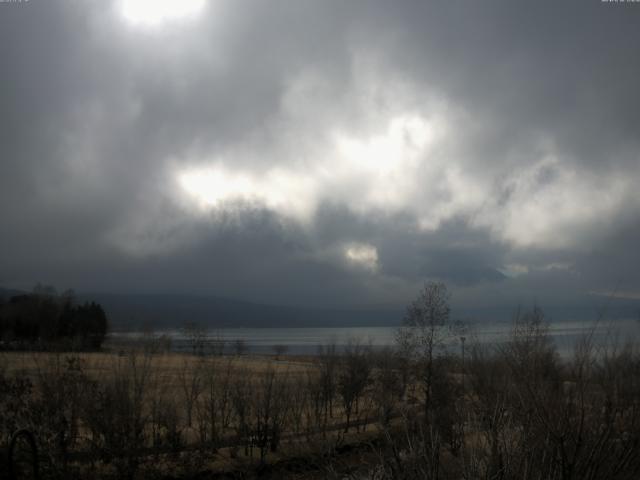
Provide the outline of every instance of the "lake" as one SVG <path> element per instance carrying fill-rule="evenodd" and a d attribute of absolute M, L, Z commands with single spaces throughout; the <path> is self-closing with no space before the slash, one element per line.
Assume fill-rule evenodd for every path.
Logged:
<path fill-rule="evenodd" d="M 338 328 L 235 328 L 213 329 L 206 332 L 205 344 L 210 347 L 217 341 L 224 340 L 226 352 L 232 352 L 232 342 L 242 340 L 250 353 L 271 354 L 275 345 L 285 345 L 289 354 L 315 354 L 319 345 L 334 343 L 340 350 L 351 340 L 356 339 L 377 348 L 394 345 L 397 327 L 352 327 Z M 571 354 L 577 342 L 587 334 L 592 333 L 595 345 L 602 346 L 622 345 L 627 342 L 636 342 L 640 337 L 640 322 L 634 319 L 621 319 L 599 323 L 574 321 L 556 322 L 549 324 L 549 333 L 561 355 L 565 357 Z M 498 345 L 508 340 L 513 327 L 513 323 L 478 323 L 467 326 L 464 334 L 452 335 L 449 348 L 454 350 L 460 347 L 460 336 L 465 335 L 467 347 L 476 342 L 488 345 Z M 175 351 L 185 351 L 191 348 L 190 340 L 183 330 L 173 329 L 153 332 L 155 336 L 166 335 L 171 339 L 171 348 Z M 137 332 L 114 332 L 109 335 L 111 342 L 118 343 L 136 340 L 141 334 Z"/>

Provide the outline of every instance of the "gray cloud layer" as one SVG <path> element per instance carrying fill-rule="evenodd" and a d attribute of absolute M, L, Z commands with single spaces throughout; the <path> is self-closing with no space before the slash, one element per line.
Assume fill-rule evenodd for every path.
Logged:
<path fill-rule="evenodd" d="M 199 16 L 149 27 L 128 23 L 121 15 L 119 2 L 35 1 L 0 4 L 1 117 L 0 206 L 0 284 L 24 286 L 39 280 L 82 290 L 201 293 L 298 304 L 403 304 L 426 278 L 444 278 L 466 304 L 554 299 L 614 289 L 629 295 L 640 295 L 638 206 L 640 106 L 637 5 L 593 2 L 243 2 L 210 0 Z"/>

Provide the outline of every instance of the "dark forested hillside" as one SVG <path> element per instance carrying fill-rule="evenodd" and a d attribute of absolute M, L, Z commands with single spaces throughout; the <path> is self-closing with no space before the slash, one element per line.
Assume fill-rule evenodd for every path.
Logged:
<path fill-rule="evenodd" d="M 72 290 L 59 295 L 52 289 L 35 288 L 33 293 L 22 293 L 0 296 L 0 340 L 4 348 L 15 348 L 39 346 L 45 348 L 59 344 L 72 345 L 77 348 L 90 349 L 99 348 L 104 340 L 108 326 L 107 317 L 101 305 L 94 302 L 77 303 Z"/>
<path fill-rule="evenodd" d="M 161 328 L 181 327 L 186 322 L 194 322 L 214 328 L 235 327 L 335 327 L 396 325 L 403 314 L 403 308 L 321 308 L 275 305 L 268 305 L 233 299 L 180 295 L 144 295 L 84 294 L 78 296 L 85 301 L 97 301 L 103 306 L 109 317 L 113 329 L 135 329 L 145 326 Z"/>

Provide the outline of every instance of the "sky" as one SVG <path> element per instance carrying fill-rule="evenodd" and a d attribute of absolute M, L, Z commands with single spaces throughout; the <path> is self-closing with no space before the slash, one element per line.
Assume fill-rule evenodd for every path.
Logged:
<path fill-rule="evenodd" d="M 468 306 L 571 303 L 593 293 L 640 298 L 640 29 L 640 2 L 577 1 L 478 1 L 138 0 L 22 0 L 0 4 L 0 286 L 28 288 L 37 282 L 88 292 L 135 293 L 176 293 L 222 296 L 276 304 L 317 306 L 402 305 L 413 299 L 424 281 L 444 281 L 458 303 Z"/>

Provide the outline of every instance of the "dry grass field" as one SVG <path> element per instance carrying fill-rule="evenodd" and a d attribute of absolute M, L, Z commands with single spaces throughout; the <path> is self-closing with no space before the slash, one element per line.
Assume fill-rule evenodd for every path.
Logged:
<path fill-rule="evenodd" d="M 142 343 L 136 348 L 90 353 L 4 352 L 0 354 L 0 448 L 6 450 L 14 432 L 24 428 L 35 436 L 41 478 L 199 478 L 236 478 L 313 479 L 317 478 L 426 479 L 596 479 L 635 480 L 640 473 L 640 354 L 634 346 L 595 348 L 587 335 L 577 347 L 572 358 L 561 361 L 540 317 L 529 315 L 515 325 L 510 341 L 496 348 L 470 344 L 465 361 L 439 353 L 436 348 L 416 353 L 401 347 L 378 352 L 355 340 L 342 352 L 327 344 L 315 356 L 195 355 L 159 352 Z"/>
<path fill-rule="evenodd" d="M 224 368 L 229 364 L 256 374 L 261 374 L 271 370 L 296 376 L 303 375 L 313 369 L 315 363 L 313 357 L 293 356 L 288 356 L 277 359 L 273 356 L 244 355 L 240 356 L 210 356 L 204 357 L 195 355 L 174 353 L 150 354 L 147 359 L 150 368 L 153 373 L 161 374 L 168 384 L 177 384 L 177 379 L 185 364 L 190 365 L 201 364 L 215 369 Z M 0 369 L 9 375 L 21 375 L 34 379 L 44 370 L 51 368 L 72 356 L 79 359 L 82 364 L 84 372 L 91 378 L 99 379 L 122 366 L 132 354 L 131 352 L 123 354 L 108 352 L 53 353 L 49 352 L 13 351 L 4 352 L 0 351 Z M 135 351 L 132 355 L 143 356 Z"/>
<path fill-rule="evenodd" d="M 348 444 L 365 442 L 376 430 L 373 426 L 377 414 L 370 397 L 362 392 L 358 411 L 349 415 L 352 426 L 347 429 L 345 409 L 337 397 L 338 356 L 333 353 L 322 361 L 316 357 L 272 356 L 204 356 L 170 353 L 150 353 L 140 348 L 123 352 L 58 353 L 42 352 L 0 352 L 0 371 L 5 379 L 19 379 L 30 386 L 23 392 L 16 392 L 26 411 L 17 412 L 15 426 L 29 426 L 45 439 L 41 443 L 49 452 L 60 449 L 57 432 L 46 431 L 65 429 L 64 462 L 53 453 L 47 460 L 55 471 L 64 463 L 65 474 L 93 471 L 106 475 L 129 476 L 143 471 L 145 476 L 165 474 L 169 471 L 245 471 L 293 462 L 308 476 L 324 469 L 324 459 L 318 467 L 313 459 Z M 29 411 L 35 404 L 50 417 L 46 424 L 35 426 Z M 5 443 L 10 431 L 4 428 Z M 103 444 L 96 449 L 96 438 Z M 65 418 L 61 426 L 56 417 Z M 342 461 L 350 456 L 345 450 Z M 135 463 L 129 457 L 134 451 Z"/>

